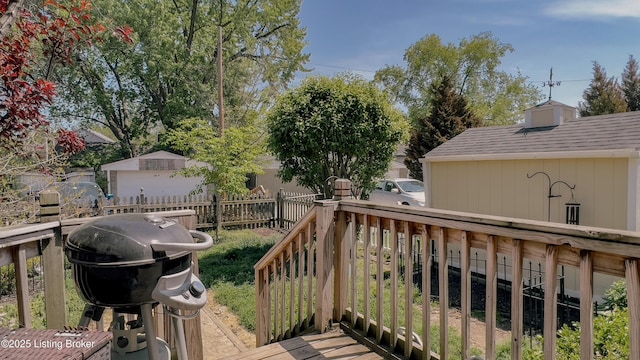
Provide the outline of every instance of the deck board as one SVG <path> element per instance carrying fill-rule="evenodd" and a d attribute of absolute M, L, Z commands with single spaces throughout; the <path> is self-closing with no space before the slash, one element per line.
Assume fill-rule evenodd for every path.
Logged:
<path fill-rule="evenodd" d="M 311 334 L 290 339 L 264 346 L 224 358 L 224 360 L 263 360 L 267 359 L 271 360 L 280 359 L 285 360 L 289 359 L 294 360 L 348 359 L 359 360 L 377 360 L 383 358 L 364 345 L 340 331 L 331 331 L 323 334 Z"/>

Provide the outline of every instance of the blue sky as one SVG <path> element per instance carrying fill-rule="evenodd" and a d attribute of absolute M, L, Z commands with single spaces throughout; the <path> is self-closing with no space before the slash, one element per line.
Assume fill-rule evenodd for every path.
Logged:
<path fill-rule="evenodd" d="M 515 51 L 503 57 L 502 70 L 515 74 L 518 70 L 534 84 L 539 86 L 549 79 L 549 69 L 553 67 L 554 81 L 561 81 L 561 86 L 553 88 L 552 98 L 569 105 L 576 106 L 592 77 L 593 60 L 606 68 L 608 76 L 620 78 L 630 54 L 640 61 L 640 1 L 636 0 L 399 0 L 303 0 L 300 16 L 302 26 L 306 28 L 308 45 L 304 51 L 311 54 L 309 68 L 314 69 L 310 74 L 327 75 L 349 71 L 371 78 L 376 71 L 387 65 L 404 65 L 403 56 L 405 50 L 420 39 L 430 34 L 438 34 L 444 43 L 458 44 L 460 40 L 484 32 L 491 32 L 500 42 L 511 44 Z M 541 89 L 548 95 L 548 88 Z"/>

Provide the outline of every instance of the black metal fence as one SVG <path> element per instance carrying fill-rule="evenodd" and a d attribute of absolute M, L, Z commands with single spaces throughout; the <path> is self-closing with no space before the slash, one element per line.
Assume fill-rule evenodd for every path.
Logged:
<path fill-rule="evenodd" d="M 541 334 L 543 330 L 544 308 L 544 271 L 542 265 L 538 262 L 527 261 L 523 267 L 523 319 L 526 333 L 531 336 Z M 511 279 L 512 267 L 510 259 L 500 253 L 496 263 L 498 267 L 497 282 L 497 325 L 507 330 L 511 330 Z M 471 310 L 475 317 L 483 319 L 485 310 L 486 290 L 486 260 L 482 254 L 476 251 L 472 254 L 470 263 L 472 296 L 471 301 Z M 565 285 L 565 269 L 562 265 L 558 278 L 557 304 L 558 308 L 558 329 L 567 324 L 580 321 L 579 299 L 568 294 Z M 449 301 L 450 307 L 461 308 L 461 252 L 450 250 L 447 255 L 448 261 Z M 413 281 L 421 292 L 423 268 L 420 237 L 414 237 L 413 252 L 410 259 L 413 263 Z M 439 256 L 435 241 L 431 239 L 432 243 L 431 294 L 434 301 L 438 301 L 439 285 L 438 275 L 439 267 Z M 405 277 L 405 264 L 408 259 L 404 253 L 404 237 L 400 233 L 399 240 L 400 257 L 399 264 L 399 272 Z M 598 303 L 594 302 L 594 310 L 596 314 L 599 310 Z"/>

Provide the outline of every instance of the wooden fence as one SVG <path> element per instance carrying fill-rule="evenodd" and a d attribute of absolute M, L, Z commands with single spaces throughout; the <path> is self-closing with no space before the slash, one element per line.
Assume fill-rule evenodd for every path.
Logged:
<path fill-rule="evenodd" d="M 102 214 L 107 215 L 125 213 L 139 213 L 181 210 L 194 210 L 196 218 L 196 228 L 217 228 L 218 211 L 222 212 L 221 223 L 221 228 L 254 228 L 263 227 L 288 229 L 300 219 L 319 197 L 318 194 L 291 193 L 280 190 L 275 198 L 258 194 L 254 194 L 247 196 L 234 196 L 226 197 L 218 204 L 217 197 L 213 195 L 175 196 L 152 197 L 142 194 L 135 197 L 112 199 L 109 205 L 102 206 Z"/>

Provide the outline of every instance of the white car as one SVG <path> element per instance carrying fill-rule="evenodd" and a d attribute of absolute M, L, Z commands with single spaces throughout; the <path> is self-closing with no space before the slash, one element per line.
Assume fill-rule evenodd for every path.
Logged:
<path fill-rule="evenodd" d="M 384 179 L 379 181 L 376 186 L 375 190 L 370 193 L 369 200 L 387 204 L 392 204 L 416 206 L 425 206 L 425 194 L 423 181 L 407 178 L 397 178 L 395 179 Z"/>

